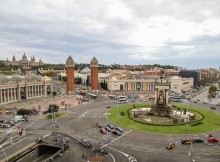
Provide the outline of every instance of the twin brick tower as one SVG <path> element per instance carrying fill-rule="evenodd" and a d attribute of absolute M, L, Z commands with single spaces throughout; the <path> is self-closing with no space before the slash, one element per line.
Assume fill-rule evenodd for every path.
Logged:
<path fill-rule="evenodd" d="M 72 94 L 74 91 L 74 71 L 75 65 L 74 61 L 70 55 L 66 61 L 66 67 L 67 83 L 67 94 Z M 91 90 L 97 90 L 99 89 L 98 78 L 98 62 L 96 58 L 94 56 L 90 63 L 91 73 Z"/>

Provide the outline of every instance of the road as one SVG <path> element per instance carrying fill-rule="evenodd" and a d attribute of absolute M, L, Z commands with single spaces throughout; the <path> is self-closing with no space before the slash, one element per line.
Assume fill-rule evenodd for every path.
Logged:
<path fill-rule="evenodd" d="M 101 122 L 104 126 L 108 121 L 106 118 L 106 105 L 114 105 L 113 101 L 98 99 L 99 100 L 88 104 L 77 105 L 68 109 L 69 115 L 56 120 L 60 123 L 60 128 L 53 131 L 61 131 L 73 138 L 69 151 L 65 152 L 65 155 L 55 160 L 59 162 L 64 161 L 74 161 L 73 157 L 79 157 L 83 154 L 86 154 L 90 159 L 94 155 L 92 151 L 79 145 L 76 139 L 86 139 L 97 144 L 101 141 L 108 139 L 112 140 L 110 145 L 104 146 L 111 154 L 103 156 L 109 162 L 119 161 L 124 162 L 153 162 L 157 161 L 170 162 L 183 162 L 190 161 L 190 154 L 191 145 L 184 145 L 180 144 L 181 137 L 182 138 L 202 137 L 204 139 L 206 139 L 209 133 L 205 133 L 189 135 L 163 135 L 132 130 L 125 128 L 122 136 L 118 137 L 110 133 L 107 135 L 102 135 L 99 130 L 95 125 L 96 122 Z M 202 144 L 193 144 L 192 157 L 195 161 L 202 162 L 219 162 L 220 156 L 220 143 L 211 144 L 206 142 Z M 19 125 L 22 127 L 27 127 L 26 132 L 27 136 L 26 139 L 32 140 L 37 137 L 47 134 L 52 131 L 51 120 L 43 118 L 39 118 L 35 117 L 27 123 L 24 122 Z M 164 147 L 170 142 L 176 143 L 176 147 L 172 150 L 168 150 Z M 209 109 L 210 104 L 192 103 L 192 106 L 201 106 L 204 108 Z M 217 137 L 220 137 L 220 131 L 211 132 Z M 20 145 L 23 147 L 28 144 L 21 143 L 29 140 L 21 140 Z M 8 149 L 4 145 L 4 150 L 9 154 L 10 149 Z M 3 157 L 3 152 L 0 152 L 0 158 Z"/>

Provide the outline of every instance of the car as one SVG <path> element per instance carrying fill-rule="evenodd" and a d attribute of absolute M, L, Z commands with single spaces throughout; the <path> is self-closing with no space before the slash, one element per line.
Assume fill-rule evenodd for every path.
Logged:
<path fill-rule="evenodd" d="M 119 127 L 115 127 L 115 131 L 116 130 L 120 132 L 123 132 L 123 129 Z"/>
<path fill-rule="evenodd" d="M 116 135 L 121 136 L 121 132 L 120 132 L 116 130 L 115 129 L 112 133 Z"/>
<path fill-rule="evenodd" d="M 212 137 L 208 137 L 208 140 L 207 141 L 211 143 L 215 142 L 219 142 L 220 141 L 216 138 Z"/>
<path fill-rule="evenodd" d="M 210 107 L 210 109 L 215 110 L 216 110 L 216 107 Z"/>
<path fill-rule="evenodd" d="M 105 127 L 105 130 L 109 132 L 113 131 L 112 130 L 111 128 L 107 127 Z"/>
<path fill-rule="evenodd" d="M 106 106 L 106 108 L 111 108 L 111 105 L 107 105 L 109 106 Z"/>
<path fill-rule="evenodd" d="M 100 131 L 102 134 L 106 134 L 107 132 L 105 128 L 101 128 Z"/>
<path fill-rule="evenodd" d="M 107 127 L 111 128 L 109 129 L 114 129 L 114 126 L 113 125 L 109 123 L 108 125 L 107 123 Z"/>
<path fill-rule="evenodd" d="M 220 106 L 220 103 L 219 102 L 215 105 Z"/>
<path fill-rule="evenodd" d="M 193 140 L 193 143 L 204 143 L 204 140 L 201 138 L 193 138 L 192 142 Z"/>
<path fill-rule="evenodd" d="M 197 103 L 197 101 L 194 101 L 194 103 Z"/>
<path fill-rule="evenodd" d="M 208 103 L 204 101 L 203 104 L 207 104 Z"/>
<path fill-rule="evenodd" d="M 197 101 L 200 101 L 200 99 L 197 99 Z"/>
<path fill-rule="evenodd" d="M 170 143 L 166 145 L 166 147 L 169 151 L 170 150 L 175 147 L 175 144 L 174 143 Z"/>
<path fill-rule="evenodd" d="M 102 128 L 102 124 L 100 123 L 96 123 L 96 127 L 101 128 Z"/>
<path fill-rule="evenodd" d="M 190 139 L 181 139 L 181 144 L 192 144 L 194 142 Z"/>

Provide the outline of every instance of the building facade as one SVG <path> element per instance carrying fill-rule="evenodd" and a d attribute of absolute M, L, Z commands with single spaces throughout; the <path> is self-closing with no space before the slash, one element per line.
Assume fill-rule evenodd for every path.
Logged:
<path fill-rule="evenodd" d="M 171 91 L 179 93 L 178 92 L 186 91 L 192 88 L 194 83 L 194 79 L 192 77 L 190 78 L 184 78 L 176 76 L 172 77 L 171 78 L 171 82 L 170 80 L 171 86 Z"/>
<path fill-rule="evenodd" d="M 18 62 L 15 57 L 14 55 L 11 61 L 10 61 L 7 59 L 6 58 L 5 65 L 8 66 L 17 66 L 22 68 L 25 69 L 31 68 L 31 67 L 43 65 L 43 63 L 40 58 L 39 62 L 35 61 L 35 57 L 33 56 L 30 61 L 28 60 L 26 54 L 24 53 L 20 61 L 19 59 Z"/>
<path fill-rule="evenodd" d="M 191 78 L 191 76 L 194 80 L 193 86 L 196 87 L 200 87 L 201 81 L 201 76 L 199 72 L 195 70 L 180 70 L 179 76 L 181 76 L 183 78 Z"/>
<path fill-rule="evenodd" d="M 51 78 L 47 77 L 43 77 L 35 75 L 25 76 L 16 75 L 12 76 L 7 76 L 4 75 L 0 76 L 0 104 L 5 104 L 19 101 L 36 98 L 45 97 L 53 91 L 53 83 Z"/>

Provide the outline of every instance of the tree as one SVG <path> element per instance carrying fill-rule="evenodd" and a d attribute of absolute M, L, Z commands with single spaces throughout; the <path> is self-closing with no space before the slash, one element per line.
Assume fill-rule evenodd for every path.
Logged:
<path fill-rule="evenodd" d="M 55 104 L 50 104 L 48 110 L 49 113 L 58 112 L 59 108 L 59 106 Z"/>
<path fill-rule="evenodd" d="M 30 110 L 26 109 L 20 109 L 17 111 L 17 115 L 23 115 L 21 116 L 30 115 Z"/>
<path fill-rule="evenodd" d="M 53 100 L 54 98 L 57 94 L 56 90 L 55 92 L 54 90 L 52 93 L 53 97 Z"/>
<path fill-rule="evenodd" d="M 74 80 L 75 84 L 81 84 L 82 80 L 82 78 L 80 77 L 76 77 Z"/>
<path fill-rule="evenodd" d="M 209 94 L 211 97 L 215 97 L 215 94 L 217 90 L 217 87 L 213 85 L 211 85 L 209 89 Z"/>
<path fill-rule="evenodd" d="M 86 84 L 88 87 L 89 85 L 89 77 L 87 75 Z"/>

